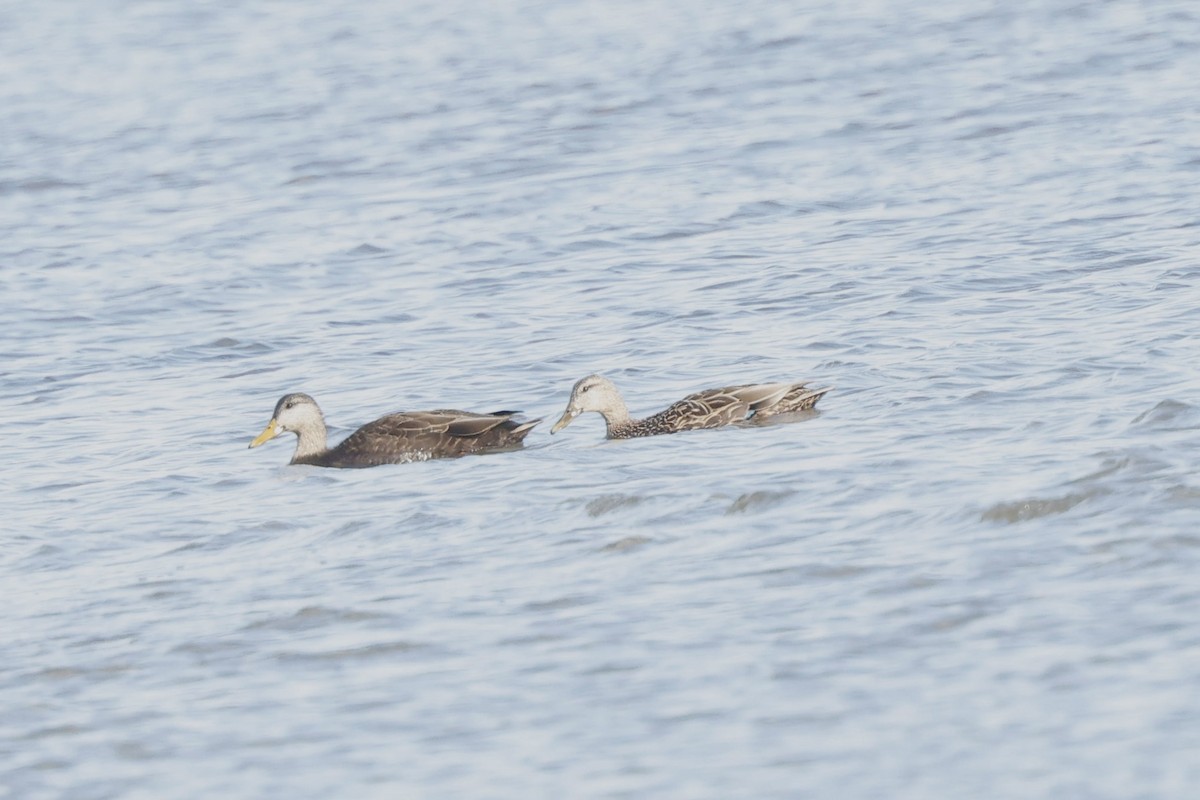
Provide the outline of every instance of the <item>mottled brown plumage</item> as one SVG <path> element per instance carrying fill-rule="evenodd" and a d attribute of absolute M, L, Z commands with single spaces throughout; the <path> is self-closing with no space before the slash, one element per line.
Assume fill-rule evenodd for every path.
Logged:
<path fill-rule="evenodd" d="M 589 411 L 599 412 L 605 418 L 608 439 L 623 439 L 672 433 L 688 430 L 714 428 L 731 424 L 762 421 L 785 414 L 812 409 L 820 398 L 833 387 L 809 389 L 802 383 L 747 384 L 706 390 L 692 394 L 656 414 L 640 420 L 631 419 L 624 401 L 614 384 L 602 376 L 592 375 L 578 381 L 573 388 L 566 411 L 550 430 L 553 434 L 564 428 L 580 414 Z"/>
<path fill-rule="evenodd" d="M 454 410 L 403 412 L 388 415 L 362 426 L 333 448 L 327 446 L 327 432 L 322 413 L 312 397 L 301 393 L 287 394 L 278 401 L 271 419 L 264 431 L 249 444 L 253 448 L 286 432 L 294 432 L 297 437 L 297 446 L 290 463 L 338 468 L 360 468 L 517 448 L 528 433 L 540 420 L 518 422 L 512 418 L 518 412 L 502 411 L 486 414 Z"/>

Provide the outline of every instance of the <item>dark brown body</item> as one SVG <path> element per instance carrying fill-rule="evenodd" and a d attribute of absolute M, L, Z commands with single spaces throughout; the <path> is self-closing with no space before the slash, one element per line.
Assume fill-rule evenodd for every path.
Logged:
<path fill-rule="evenodd" d="M 484 414 L 450 409 L 393 413 L 362 426 L 333 448 L 327 447 L 327 430 L 322 413 L 313 398 L 300 392 L 283 396 L 277 403 L 272 418 L 262 433 L 249 444 L 253 448 L 290 431 L 297 436 L 296 448 L 290 463 L 337 468 L 361 468 L 518 448 L 530 431 L 540 420 L 520 422 L 513 418 L 519 412 L 501 411 Z"/>
<path fill-rule="evenodd" d="M 466 455 L 521 447 L 523 440 L 540 420 L 522 423 L 513 420 L 511 413 L 483 414 L 453 410 L 438 410 L 423 412 L 406 412 L 386 416 L 359 428 L 336 446 L 322 453 L 294 458 L 291 463 L 337 468 L 360 468 Z"/>

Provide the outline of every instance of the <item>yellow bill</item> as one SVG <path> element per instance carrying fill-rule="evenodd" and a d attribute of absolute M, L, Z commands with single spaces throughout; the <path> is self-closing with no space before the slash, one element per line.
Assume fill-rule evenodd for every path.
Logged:
<path fill-rule="evenodd" d="M 249 448 L 254 448 L 278 436 L 281 432 L 276 420 L 273 417 L 262 432 L 249 444 Z"/>

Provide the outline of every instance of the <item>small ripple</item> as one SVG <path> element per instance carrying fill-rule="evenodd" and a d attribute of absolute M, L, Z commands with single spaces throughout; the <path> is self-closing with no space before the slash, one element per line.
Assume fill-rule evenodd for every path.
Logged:
<path fill-rule="evenodd" d="M 423 511 L 417 511 L 407 517 L 400 522 L 400 527 L 404 530 L 411 532 L 426 532 L 441 529 L 451 528 L 458 524 L 457 520 L 451 517 Z"/>
<path fill-rule="evenodd" d="M 796 493 L 794 490 L 777 491 L 759 490 L 743 494 L 731 503 L 725 512 L 726 515 L 741 514 L 777 506 Z"/>
<path fill-rule="evenodd" d="M 996 504 L 984 511 L 981 516 L 981 521 L 1013 523 L 1023 522 L 1045 516 L 1064 513 L 1089 499 L 1108 494 L 1107 490 L 1097 489 L 1089 492 L 1073 493 L 1057 498 L 1035 498 Z"/>
<path fill-rule="evenodd" d="M 1166 399 L 1158 403 L 1150 409 L 1138 415 L 1131 423 L 1131 427 L 1143 427 L 1170 431 L 1177 430 L 1191 429 L 1195 424 L 1186 424 L 1187 419 L 1194 412 L 1194 408 L 1188 404 L 1170 399 Z"/>
<path fill-rule="evenodd" d="M 1172 501 L 1187 506 L 1192 506 L 1200 504 L 1200 487 L 1196 487 L 1187 485 L 1179 485 L 1171 487 L 1168 491 L 1167 496 Z"/>
<path fill-rule="evenodd" d="M 636 495 L 610 494 L 593 499 L 586 504 L 585 509 L 589 517 L 597 518 L 621 509 L 638 507 L 650 499 L 644 496 Z"/>
<path fill-rule="evenodd" d="M 529 645 L 535 645 L 559 642 L 564 641 L 567 637 L 561 634 L 547 633 L 540 633 L 523 636 L 504 638 L 497 641 L 497 645 L 502 646 L 516 646 L 521 647 Z"/>
<path fill-rule="evenodd" d="M 352 520 L 342 524 L 327 535 L 331 538 L 335 538 L 371 528 L 372 521 L 368 520 Z"/>
<path fill-rule="evenodd" d="M 226 639 L 215 639 L 187 642 L 174 647 L 168 652 L 182 654 L 188 654 L 198 656 L 202 659 L 213 656 L 220 656 L 242 651 L 246 648 L 243 643 Z"/>
<path fill-rule="evenodd" d="M 590 605 L 596 602 L 596 598 L 588 596 L 574 595 L 570 595 L 546 601 L 536 601 L 525 604 L 523 608 L 530 611 L 550 611 L 577 607 L 581 606 Z"/>
<path fill-rule="evenodd" d="M 639 548 L 654 541 L 650 538 L 645 536 L 636 535 L 634 536 L 628 536 L 607 544 L 600 548 L 600 552 L 625 552 Z"/>
<path fill-rule="evenodd" d="M 626 664 L 620 663 L 604 663 L 580 671 L 578 674 L 585 676 L 592 676 L 618 673 L 635 672 L 642 668 L 642 664 L 630 663 Z"/>
<path fill-rule="evenodd" d="M 716 225 L 698 225 L 685 228 L 679 228 L 659 233 L 645 234 L 633 234 L 628 237 L 632 240 L 650 242 L 663 242 L 687 238 L 711 233 L 719 229 Z"/>
<path fill-rule="evenodd" d="M 133 671 L 133 665 L 117 663 L 98 667 L 80 667 L 70 666 L 50 667 L 39 670 L 29 675 L 27 679 L 53 681 L 63 681 L 78 678 L 86 678 L 90 681 L 97 681 L 120 677 Z"/>
<path fill-rule="evenodd" d="M 0 181 L 0 195 L 27 193 L 38 193 L 57 190 L 79 188 L 85 184 L 65 180 L 53 177 L 40 177 L 14 181 Z"/>
<path fill-rule="evenodd" d="M 55 545 L 43 544 L 24 556 L 20 561 L 25 569 L 43 569 L 64 568 L 70 566 L 71 560 L 63 549 Z"/>
<path fill-rule="evenodd" d="M 376 644 L 353 648 L 345 648 L 322 652 L 312 652 L 308 653 L 289 651 L 277 653 L 275 657 L 279 660 L 295 662 L 299 661 L 318 662 L 359 660 L 377 658 L 407 653 L 426 648 L 425 644 L 406 641 L 396 641 Z"/>
<path fill-rule="evenodd" d="M 805 585 L 816 582 L 852 579 L 878 572 L 881 568 L 874 566 L 863 566 L 843 564 L 828 564 L 818 563 L 751 571 L 732 576 L 737 579 L 748 578 L 761 578 L 764 586 L 775 587 Z"/>
<path fill-rule="evenodd" d="M 93 732 L 94 728 L 71 724 L 62 725 L 32 730 L 29 732 L 18 737 L 19 740 L 32 741 L 54 738 L 65 736 L 74 736 Z"/>
<path fill-rule="evenodd" d="M 566 244 L 561 248 L 565 253 L 607 249 L 618 247 L 618 243 L 609 240 L 599 239 L 588 239 L 586 240 L 580 240 Z"/>
<path fill-rule="evenodd" d="M 75 489 L 93 484 L 97 481 L 76 481 L 74 482 L 64 482 L 60 483 L 46 484 L 32 488 L 32 491 L 53 492 Z"/>
<path fill-rule="evenodd" d="M 380 247 L 367 243 L 363 243 L 345 253 L 347 256 L 358 257 L 364 256 L 368 257 L 381 255 L 390 252 L 385 248 Z"/>
<path fill-rule="evenodd" d="M 929 622 L 920 624 L 915 628 L 918 632 L 935 633 L 944 633 L 965 627 L 974 622 L 987 617 L 993 612 L 987 608 L 964 608 L 955 610 Z"/>
<path fill-rule="evenodd" d="M 318 606 L 306 606 L 293 614 L 260 620 L 243 626 L 240 630 L 247 631 L 258 630 L 303 631 L 343 623 L 352 623 L 387 618 L 384 614 L 341 609 Z"/>
<path fill-rule="evenodd" d="M 264 366 L 266 365 L 239 372 L 224 374 L 218 377 L 224 380 L 240 378 L 255 375 L 265 374 L 277 371 L 282 368 L 278 366 Z"/>
<path fill-rule="evenodd" d="M 1152 545 L 1157 549 L 1171 551 L 1182 550 L 1186 551 L 1200 549 L 1200 535 L 1190 534 L 1176 534 L 1162 537 L 1152 541 Z M 1200 496 L 1199 492 L 1196 496 Z"/>

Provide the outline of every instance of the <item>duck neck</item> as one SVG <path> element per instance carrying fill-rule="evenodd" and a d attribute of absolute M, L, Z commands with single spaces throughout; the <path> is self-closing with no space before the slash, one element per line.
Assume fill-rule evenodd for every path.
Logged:
<path fill-rule="evenodd" d="M 292 463 L 300 463 L 321 455 L 327 451 L 327 430 L 323 420 L 318 420 L 297 431 L 297 445 L 293 456 Z"/>
<path fill-rule="evenodd" d="M 631 420 L 627 407 L 622 397 L 614 391 L 613 402 L 606 408 L 600 412 L 605 419 L 607 434 L 610 438 L 624 427 L 628 426 Z"/>

